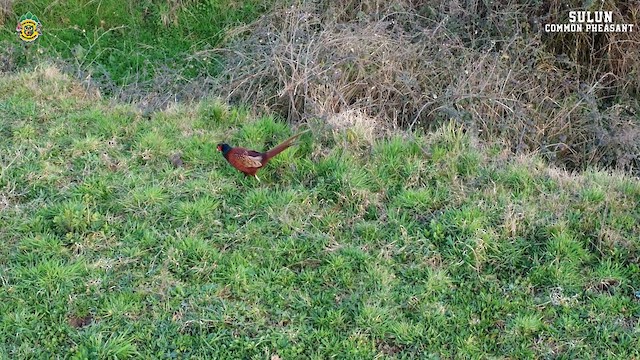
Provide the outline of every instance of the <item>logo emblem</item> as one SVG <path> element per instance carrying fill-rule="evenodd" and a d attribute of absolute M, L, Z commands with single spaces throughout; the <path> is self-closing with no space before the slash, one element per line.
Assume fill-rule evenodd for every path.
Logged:
<path fill-rule="evenodd" d="M 37 39 L 41 33 L 42 25 L 37 17 L 30 12 L 20 17 L 16 30 L 21 40 L 27 42 L 31 42 Z"/>

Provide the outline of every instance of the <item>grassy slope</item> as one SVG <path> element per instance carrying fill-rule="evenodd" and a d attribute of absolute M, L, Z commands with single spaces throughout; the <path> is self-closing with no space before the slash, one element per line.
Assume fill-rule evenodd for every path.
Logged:
<path fill-rule="evenodd" d="M 219 70 L 214 49 L 219 45 L 227 28 L 253 20 L 268 7 L 269 2 L 250 0 L 239 3 L 233 0 L 185 1 L 136 1 L 104 0 L 97 1 L 83 0 L 53 1 L 45 0 L 13 1 L 13 11 L 16 18 L 29 11 L 38 16 L 43 24 L 43 35 L 35 44 L 43 54 L 35 55 L 21 50 L 22 44 L 16 40 L 15 20 L 8 20 L 0 29 L 0 45 L 13 48 L 25 56 L 15 56 L 19 68 L 27 66 L 34 56 L 59 58 L 77 66 L 72 69 L 90 73 L 94 77 L 114 86 L 144 82 L 162 74 L 189 79 L 201 74 L 216 74 Z"/>
<path fill-rule="evenodd" d="M 113 106 L 88 94 L 53 68 L 43 67 L 33 73 L 0 78 L 0 336 L 0 358 L 42 357 L 50 353 L 80 358 L 147 357 L 268 358 L 276 354 L 283 358 L 369 358 L 382 354 L 390 357 L 461 356 L 553 357 L 640 356 L 639 324 L 640 305 L 634 293 L 640 289 L 639 249 L 640 243 L 640 182 L 623 176 L 599 172 L 571 175 L 549 168 L 535 158 L 512 159 L 497 147 L 482 148 L 450 126 L 412 141 L 395 138 L 369 145 L 355 133 L 346 137 L 317 129 L 266 167 L 260 185 L 232 170 L 214 149 L 220 139 L 261 149 L 289 136 L 290 128 L 269 118 L 251 119 L 244 113 L 209 101 L 191 108 L 177 108 L 145 118 L 128 105 Z M 182 151 L 187 168 L 174 169 L 167 158 L 176 150 Z"/>

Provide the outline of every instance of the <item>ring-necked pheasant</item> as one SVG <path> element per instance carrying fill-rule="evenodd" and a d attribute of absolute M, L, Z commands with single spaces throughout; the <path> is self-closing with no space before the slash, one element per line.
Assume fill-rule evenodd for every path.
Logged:
<path fill-rule="evenodd" d="M 232 147 L 224 142 L 217 145 L 217 150 L 222 152 L 222 153 L 225 158 L 233 167 L 242 172 L 247 176 L 254 176 L 259 182 L 260 180 L 256 174 L 258 170 L 265 166 L 269 160 L 291 146 L 294 140 L 301 135 L 309 131 L 308 129 L 291 137 L 267 152 L 260 152 L 240 147 Z"/>

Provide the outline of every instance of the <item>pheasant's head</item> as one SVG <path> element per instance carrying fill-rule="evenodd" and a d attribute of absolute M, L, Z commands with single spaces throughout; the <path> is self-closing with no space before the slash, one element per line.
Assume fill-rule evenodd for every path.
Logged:
<path fill-rule="evenodd" d="M 221 143 L 217 145 L 217 150 L 221 152 L 222 152 L 223 155 L 226 155 L 232 148 L 232 147 L 225 143 Z"/>

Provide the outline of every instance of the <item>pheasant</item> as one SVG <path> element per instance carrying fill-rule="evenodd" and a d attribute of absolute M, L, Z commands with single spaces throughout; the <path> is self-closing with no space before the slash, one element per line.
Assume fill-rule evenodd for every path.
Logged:
<path fill-rule="evenodd" d="M 291 137 L 272 149 L 265 152 L 260 152 L 240 147 L 232 147 L 224 142 L 217 145 L 217 150 L 221 152 L 225 158 L 233 167 L 242 172 L 247 176 L 254 176 L 259 182 L 260 180 L 256 174 L 258 170 L 265 166 L 269 160 L 277 155 L 292 145 L 293 141 L 301 135 L 309 131 L 308 129 Z"/>

